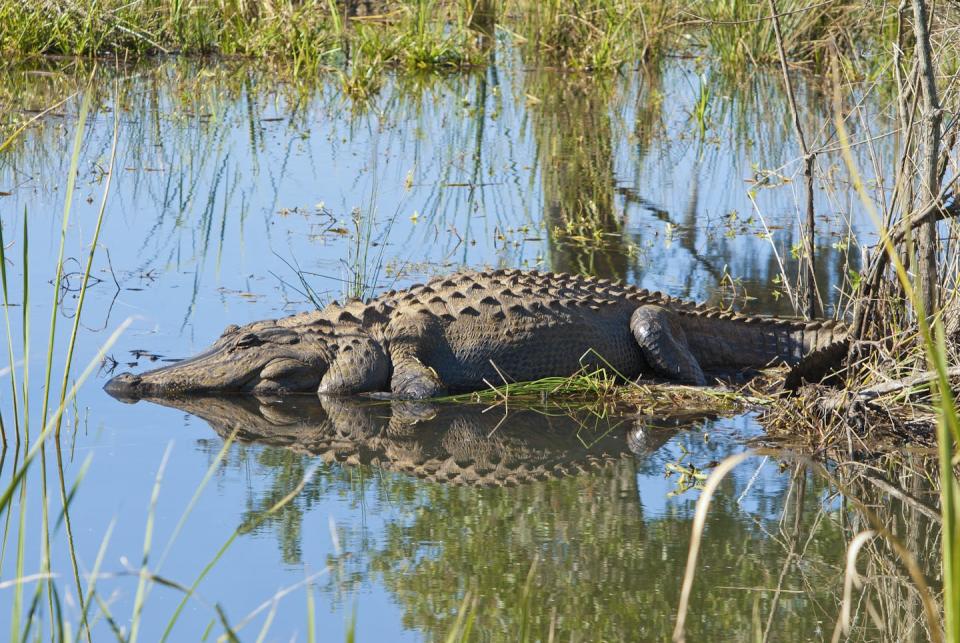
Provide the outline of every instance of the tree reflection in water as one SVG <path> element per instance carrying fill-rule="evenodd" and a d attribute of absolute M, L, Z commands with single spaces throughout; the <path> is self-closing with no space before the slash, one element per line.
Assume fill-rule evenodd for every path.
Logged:
<path fill-rule="evenodd" d="M 180 400 L 172 404 L 201 416 L 222 436 L 240 429 L 231 464 L 255 463 L 249 476 L 271 476 L 270 491 L 250 501 L 249 518 L 287 492 L 316 458 L 327 463 L 288 511 L 260 527 L 276 532 L 288 563 L 298 561 L 303 515 L 329 493 L 354 498 L 368 512 L 379 512 L 386 503 L 400 515 L 377 533 L 345 524 L 341 559 L 329 561 L 340 571 L 327 590 L 341 596 L 369 583 L 382 583 L 404 611 L 404 625 L 431 638 L 442 638 L 453 627 L 465 593 L 476 598 L 474 632 L 483 640 L 509 639 L 524 629 L 534 640 L 660 640 L 672 629 L 689 542 L 695 493 L 664 499 L 670 485 L 662 481 L 665 465 L 684 452 L 701 467 L 740 448 L 736 440 L 703 440 L 704 433 L 722 436 L 747 420 L 708 420 L 657 423 L 626 421 L 586 425 L 584 416 L 552 416 L 526 409 L 507 416 L 468 406 L 362 404 L 305 400 L 286 402 L 236 398 L 187 406 Z M 829 640 L 838 617 L 847 542 L 869 523 L 858 506 L 839 495 L 835 481 L 784 455 L 781 464 L 755 457 L 723 483 L 709 514 L 692 601 L 691 637 L 784 640 Z M 926 639 L 913 585 L 878 545 L 866 558 L 864 600 L 870 603 L 891 641 Z M 938 544 L 928 517 L 898 503 L 872 504 L 879 496 L 870 483 L 845 479 L 849 494 L 855 492 L 926 561 Z M 874 640 L 881 634 L 865 609 L 860 611 L 853 638 Z"/>

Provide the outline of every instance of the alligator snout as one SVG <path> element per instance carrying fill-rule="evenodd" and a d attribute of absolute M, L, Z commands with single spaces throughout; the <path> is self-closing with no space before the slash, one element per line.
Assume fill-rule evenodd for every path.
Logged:
<path fill-rule="evenodd" d="M 142 382 L 141 376 L 126 372 L 112 378 L 105 384 L 104 389 L 108 394 L 121 401 L 129 403 L 134 403 L 143 397 Z"/>

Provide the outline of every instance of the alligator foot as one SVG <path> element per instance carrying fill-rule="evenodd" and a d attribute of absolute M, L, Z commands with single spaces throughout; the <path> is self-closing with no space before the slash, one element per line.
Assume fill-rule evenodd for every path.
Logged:
<path fill-rule="evenodd" d="M 640 306 L 631 317 L 630 328 L 648 365 L 659 374 L 674 380 L 697 385 L 706 385 L 706 379 L 700 366 L 690 350 L 683 330 L 679 322 L 671 312 L 663 307 L 652 305 Z"/>
<path fill-rule="evenodd" d="M 395 359 L 393 375 L 391 379 L 391 391 L 393 399 L 410 400 L 421 400 L 444 395 L 447 391 L 435 370 L 425 365 L 418 359 L 414 357 L 406 357 L 401 360 Z"/>

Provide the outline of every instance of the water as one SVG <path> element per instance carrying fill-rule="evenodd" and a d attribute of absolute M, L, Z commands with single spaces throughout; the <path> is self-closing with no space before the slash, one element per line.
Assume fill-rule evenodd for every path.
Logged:
<path fill-rule="evenodd" d="M 781 271 L 795 277 L 801 189 L 791 178 L 799 169 L 777 78 L 759 76 L 738 87 L 695 63 L 671 62 L 660 72 L 633 72 L 603 82 L 524 66 L 509 49 L 477 73 L 438 78 L 391 78 L 372 104 L 358 106 L 341 96 L 335 75 L 296 87 L 247 65 L 198 66 L 176 61 L 93 77 L 94 107 L 83 135 L 57 337 L 62 348 L 76 307 L 76 292 L 104 186 L 115 117 L 120 119 L 116 169 L 74 363 L 84 366 L 122 320 L 133 322 L 68 411 L 61 447 L 45 454 L 52 522 L 60 514 L 59 481 L 68 489 L 82 476 L 69 515 L 81 575 L 90 571 L 108 532 L 98 593 L 118 627 L 130 629 L 154 483 L 161 472 L 147 567 L 169 583 L 152 585 L 141 616 L 141 639 L 158 640 L 188 586 L 203 577 L 175 624 L 171 641 L 221 635 L 226 621 L 246 641 L 268 626 L 267 640 L 306 640 L 311 599 L 321 640 L 344 640 L 352 627 L 360 640 L 444 639 L 464 608 L 474 613 L 472 636 L 484 640 L 664 640 L 672 631 L 698 491 L 679 472 L 705 471 L 763 434 L 755 416 L 677 419 L 516 410 L 391 405 L 333 408 L 312 400 L 239 404 L 211 401 L 189 408 L 121 404 L 99 390 L 111 370 L 137 370 L 201 350 L 228 325 L 305 310 L 311 298 L 328 299 L 402 286 L 460 266 L 525 267 L 611 276 L 674 295 L 772 314 L 792 311 Z M 688 628 L 692 640 L 819 640 L 832 638 L 840 610 L 847 543 L 870 524 L 894 529 L 927 569 L 937 550 L 936 528 L 917 510 L 885 497 L 870 483 L 778 453 L 751 457 L 724 481 L 709 513 Z M 46 337 L 64 196 L 80 99 L 73 97 L 31 126 L 0 161 L 0 206 L 14 301 L 21 300 L 23 218 L 28 217 L 31 334 Z M 828 311 L 840 304 L 837 288 L 861 262 L 851 235 L 870 240 L 872 226 L 843 177 L 840 155 L 826 153 L 818 161 L 826 189 L 818 191 L 818 280 Z M 922 613 L 908 577 L 879 544 L 860 555 L 867 588 L 853 594 L 876 608 L 878 623 L 858 608 L 854 638 L 923 639 Z M 13 108 L 42 109 L 85 86 L 83 71 L 55 68 L 4 70 Z M 64 525 L 51 528 L 53 583 L 74 633 L 81 618 Z M 40 471 L 30 471 L 24 574 L 41 571 Z M 36 342 L 28 357 L 36 436 L 45 353 Z M 17 525 L 8 521 L 2 578 L 15 578 Z M 799 96 L 810 120 L 827 118 L 816 86 L 804 86 Z M 713 96 L 704 133 L 689 114 L 704 87 Z M 14 589 L 0 588 L 0 632 L 10 628 Z M 8 433 L 13 427 L 10 390 L 4 387 L 0 407 Z M 5 481 L 24 455 L 10 449 L 2 460 Z M 21 307 L 10 307 L 18 361 Z M 112 636 L 102 613 L 93 624 L 95 639 Z M 889 157 L 895 141 L 881 137 L 874 152 Z M 858 145 L 854 155 L 867 168 L 869 151 Z M 224 438 L 241 430 L 220 461 Z M 50 622 L 45 594 L 37 607 Z M 293 499 L 271 510 L 302 483 Z"/>

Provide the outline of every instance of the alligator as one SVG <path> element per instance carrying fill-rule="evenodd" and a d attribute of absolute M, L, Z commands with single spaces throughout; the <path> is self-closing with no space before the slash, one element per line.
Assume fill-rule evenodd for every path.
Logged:
<path fill-rule="evenodd" d="M 152 402 L 184 411 L 204 419 L 221 438 L 285 448 L 319 458 L 325 462 L 354 466 L 367 465 L 433 482 L 464 486 L 503 487 L 590 473 L 628 459 L 644 459 L 654 452 L 679 430 L 700 423 L 710 415 L 687 413 L 659 418 L 631 417 L 599 419 L 586 412 L 578 414 L 549 414 L 536 409 L 511 409 L 507 415 L 476 405 L 402 401 L 372 403 L 358 398 L 236 395 L 146 398 Z"/>
<path fill-rule="evenodd" d="M 515 381 L 528 381 L 602 368 L 627 380 L 648 375 L 701 386 L 714 377 L 752 371 L 776 364 L 797 365 L 810 354 L 822 353 L 842 342 L 846 334 L 843 323 L 831 320 L 803 320 L 746 315 L 702 305 L 606 279 L 574 275 L 515 270 L 461 271 L 365 301 L 333 302 L 322 310 L 227 328 L 208 350 L 194 357 L 137 375 L 125 372 L 108 381 L 104 388 L 115 397 L 132 401 L 144 396 L 242 392 L 268 394 L 308 392 L 337 396 L 380 392 L 397 399 L 423 399 Z"/>

